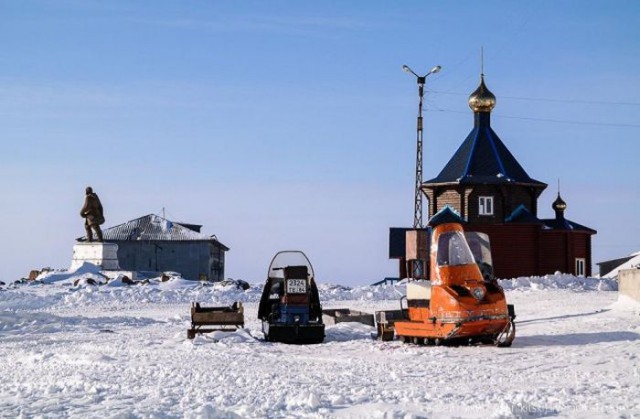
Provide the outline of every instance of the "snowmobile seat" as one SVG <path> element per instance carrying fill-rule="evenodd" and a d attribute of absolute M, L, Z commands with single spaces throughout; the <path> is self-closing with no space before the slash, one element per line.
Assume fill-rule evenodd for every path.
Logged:
<path fill-rule="evenodd" d="M 288 266 L 284 268 L 284 275 L 285 279 L 308 279 L 308 270 L 307 266 Z"/>

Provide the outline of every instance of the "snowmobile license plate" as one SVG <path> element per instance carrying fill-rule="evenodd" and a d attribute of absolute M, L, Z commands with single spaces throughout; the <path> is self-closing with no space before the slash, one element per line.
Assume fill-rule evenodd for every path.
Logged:
<path fill-rule="evenodd" d="M 306 293 L 306 280 L 302 279 L 289 279 L 287 282 L 287 293 L 290 294 L 301 294 Z"/>

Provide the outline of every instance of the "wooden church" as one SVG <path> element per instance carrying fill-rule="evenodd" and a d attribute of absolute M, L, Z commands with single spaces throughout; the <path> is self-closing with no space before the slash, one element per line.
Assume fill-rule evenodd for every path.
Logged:
<path fill-rule="evenodd" d="M 428 199 L 428 218 L 447 206 L 455 209 L 466 222 L 465 230 L 482 232 L 489 235 L 493 254 L 494 272 L 497 278 L 507 278 L 551 274 L 557 271 L 578 275 L 591 275 L 591 237 L 596 231 L 565 218 L 566 204 L 559 194 L 553 205 L 555 219 L 538 219 L 538 198 L 548 185 L 530 177 L 493 130 L 490 123 L 491 112 L 496 104 L 496 96 L 485 86 L 484 75 L 481 75 L 480 85 L 470 96 L 468 102 L 474 114 L 474 127 L 462 144 L 437 176 L 423 183 L 421 189 Z"/>

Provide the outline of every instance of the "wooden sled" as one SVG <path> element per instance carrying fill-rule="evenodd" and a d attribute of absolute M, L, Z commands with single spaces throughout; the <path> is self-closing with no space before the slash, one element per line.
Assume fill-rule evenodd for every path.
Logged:
<path fill-rule="evenodd" d="M 216 331 L 222 331 L 231 332 L 244 327 L 244 310 L 241 302 L 235 302 L 232 306 L 218 307 L 204 307 L 194 301 L 191 306 L 191 327 L 187 332 L 187 338 L 191 339 L 195 338 L 196 334 L 208 333 Z"/>

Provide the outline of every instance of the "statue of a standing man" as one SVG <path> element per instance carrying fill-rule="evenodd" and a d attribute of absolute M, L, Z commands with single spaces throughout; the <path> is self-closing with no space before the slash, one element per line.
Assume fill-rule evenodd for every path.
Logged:
<path fill-rule="evenodd" d="M 103 213 L 103 208 L 99 198 L 93 191 L 91 187 L 87 187 L 86 190 L 85 202 L 80 212 L 81 217 L 85 218 L 85 227 L 87 240 L 92 243 L 93 239 L 93 233 L 92 229 L 95 231 L 98 243 L 103 241 L 102 231 L 100 227 L 105 221 Z"/>

